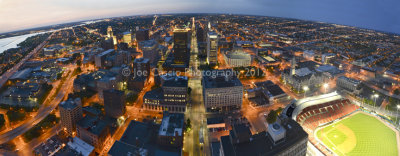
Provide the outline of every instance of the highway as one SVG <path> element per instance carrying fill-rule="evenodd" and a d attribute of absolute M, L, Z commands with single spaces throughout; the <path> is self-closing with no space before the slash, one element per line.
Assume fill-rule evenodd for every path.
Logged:
<path fill-rule="evenodd" d="M 27 120 L 26 122 L 15 128 L 10 131 L 4 133 L 0 135 L 0 144 L 2 144 L 14 139 L 15 138 L 21 135 L 30 129 L 42 120 L 55 109 L 58 105 L 68 93 L 72 90 L 73 82 L 74 78 L 72 78 L 72 71 L 74 70 L 69 69 L 71 70 L 68 75 L 65 82 L 62 84 L 61 88 L 63 88 L 58 93 L 56 97 L 49 103 L 42 104 L 42 107 L 37 111 L 36 115 L 32 118 Z M 52 88 L 56 90 L 57 87 Z M 47 96 L 50 97 L 51 95 Z"/>

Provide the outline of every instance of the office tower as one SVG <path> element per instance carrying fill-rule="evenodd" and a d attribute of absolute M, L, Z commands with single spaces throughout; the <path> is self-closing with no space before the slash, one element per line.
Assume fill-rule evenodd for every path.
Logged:
<path fill-rule="evenodd" d="M 215 70 L 211 72 L 213 74 L 204 75 L 202 80 L 203 88 L 203 93 L 204 103 L 207 111 L 233 111 L 238 110 L 241 108 L 243 100 L 243 88 L 242 84 L 230 68 L 226 70 Z"/>
<path fill-rule="evenodd" d="M 123 42 L 129 45 L 132 41 L 132 35 L 130 31 L 126 31 L 128 32 L 124 32 L 123 35 Z"/>
<path fill-rule="evenodd" d="M 154 40 L 147 40 L 139 43 L 139 46 L 143 53 L 143 57 L 149 59 L 151 65 L 155 65 L 158 61 L 160 57 L 159 52 L 159 48 L 158 50 L 159 44 Z"/>
<path fill-rule="evenodd" d="M 189 47 L 188 49 L 189 41 L 189 34 L 188 32 L 189 30 L 185 28 L 175 28 L 174 31 L 174 62 L 178 64 L 183 64 L 187 62 L 189 58 Z"/>
<path fill-rule="evenodd" d="M 209 32 L 207 35 L 207 62 L 210 64 L 217 64 L 217 59 L 218 43 L 218 35 L 214 32 Z"/>
<path fill-rule="evenodd" d="M 178 112 L 182 112 L 182 113 L 186 111 L 186 107 L 188 96 L 188 80 L 186 76 L 167 75 L 169 74 L 160 76 L 162 80 L 161 81 L 162 87 L 146 92 L 143 98 L 144 102 L 143 108 L 149 110 L 161 111 Z"/>
<path fill-rule="evenodd" d="M 136 38 L 137 42 L 146 41 L 144 40 L 149 40 L 149 30 L 147 29 L 140 29 L 136 31 Z"/>
<path fill-rule="evenodd" d="M 107 38 L 110 39 L 113 37 L 113 31 L 111 26 L 108 26 L 107 31 Z"/>
<path fill-rule="evenodd" d="M 63 128 L 67 131 L 68 135 L 72 136 L 75 134 L 76 128 L 76 124 L 82 117 L 82 105 L 80 97 L 75 99 L 69 99 L 66 101 L 61 102 L 59 106 L 60 115 L 61 123 L 62 128 Z"/>
<path fill-rule="evenodd" d="M 107 115 L 114 118 L 118 118 L 124 115 L 126 111 L 126 107 L 125 105 L 126 99 L 123 91 L 115 90 L 116 89 L 111 89 L 109 90 L 105 90 L 103 91 L 104 103 L 104 108 L 106 115 Z"/>
<path fill-rule="evenodd" d="M 135 75 L 135 77 L 140 76 L 148 77 L 150 73 L 150 60 L 146 58 L 136 58 L 133 63 L 133 71 Z"/>

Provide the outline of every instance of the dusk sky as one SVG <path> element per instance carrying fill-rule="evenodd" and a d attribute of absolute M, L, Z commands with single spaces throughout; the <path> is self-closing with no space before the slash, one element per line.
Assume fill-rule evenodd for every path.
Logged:
<path fill-rule="evenodd" d="M 200 1 L 194 0 L 97 0 L 0 0 L 0 33 L 29 28 L 48 25 L 75 21 L 109 17 L 161 13 L 230 13 L 287 17 L 309 20 L 320 21 L 341 24 L 392 32 L 400 34 L 400 0 L 202 0 Z"/>

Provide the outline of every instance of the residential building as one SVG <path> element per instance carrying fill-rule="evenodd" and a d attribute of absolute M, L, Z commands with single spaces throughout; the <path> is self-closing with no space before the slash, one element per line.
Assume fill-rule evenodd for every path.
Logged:
<path fill-rule="evenodd" d="M 64 101 L 59 104 L 60 118 L 61 126 L 70 136 L 74 136 L 76 131 L 76 123 L 83 117 L 82 110 L 82 105 L 80 97 L 75 99 L 69 99 L 66 101 Z"/>

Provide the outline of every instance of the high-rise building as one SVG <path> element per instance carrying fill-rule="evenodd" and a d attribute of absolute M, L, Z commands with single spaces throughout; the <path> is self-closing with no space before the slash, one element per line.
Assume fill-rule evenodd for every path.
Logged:
<path fill-rule="evenodd" d="M 129 45 L 132 41 L 132 35 L 130 31 L 126 31 L 128 32 L 124 32 L 123 35 L 123 42 Z"/>
<path fill-rule="evenodd" d="M 175 28 L 174 31 L 174 62 L 180 64 L 184 64 L 188 61 L 189 57 L 189 47 L 188 49 L 189 41 L 189 29 L 185 28 Z"/>
<path fill-rule="evenodd" d="M 214 32 L 209 32 L 207 35 L 207 62 L 210 64 L 217 64 L 217 59 L 218 43 L 218 35 Z"/>
<path fill-rule="evenodd" d="M 158 50 L 159 44 L 154 40 L 147 40 L 139 43 L 139 48 L 142 49 L 143 53 L 143 57 L 149 59 L 151 65 L 153 65 L 157 63 L 160 57 L 159 52 L 159 48 Z"/>
<path fill-rule="evenodd" d="M 136 38 L 137 42 L 146 41 L 144 40 L 149 40 L 149 30 L 147 29 L 140 29 L 136 31 Z"/>
<path fill-rule="evenodd" d="M 63 128 L 67 131 L 68 135 L 72 136 L 75 134 L 76 130 L 76 124 L 82 117 L 82 105 L 80 97 L 75 99 L 69 99 L 66 101 L 61 102 L 59 106 L 60 115 L 61 123 L 62 128 Z"/>
<path fill-rule="evenodd" d="M 188 81 L 187 77 L 182 76 L 170 75 L 161 75 L 161 81 L 162 87 L 146 92 L 143 98 L 144 102 L 144 109 L 156 111 L 182 112 L 186 112 L 186 106 L 188 98 L 187 93 L 188 95 Z"/>
<path fill-rule="evenodd" d="M 226 70 L 215 70 L 208 72 L 211 74 L 205 74 L 202 79 L 203 89 L 203 93 L 204 103 L 207 111 L 233 111 L 238 110 L 241 108 L 243 100 L 243 86 L 239 79 L 238 79 L 231 68 Z"/>
<path fill-rule="evenodd" d="M 106 115 L 107 115 L 114 118 L 118 118 L 124 115 L 126 111 L 126 108 L 125 104 L 126 100 L 125 95 L 123 91 L 115 90 L 116 89 L 112 89 L 108 90 L 104 90 L 103 92 L 104 100 L 104 108 Z"/>
<path fill-rule="evenodd" d="M 113 37 L 113 31 L 111 26 L 108 26 L 107 31 L 107 38 L 110 39 Z"/>
<path fill-rule="evenodd" d="M 150 60 L 146 58 L 136 58 L 133 63 L 133 71 L 135 75 L 135 77 L 140 76 L 148 77 L 150 73 Z"/>

